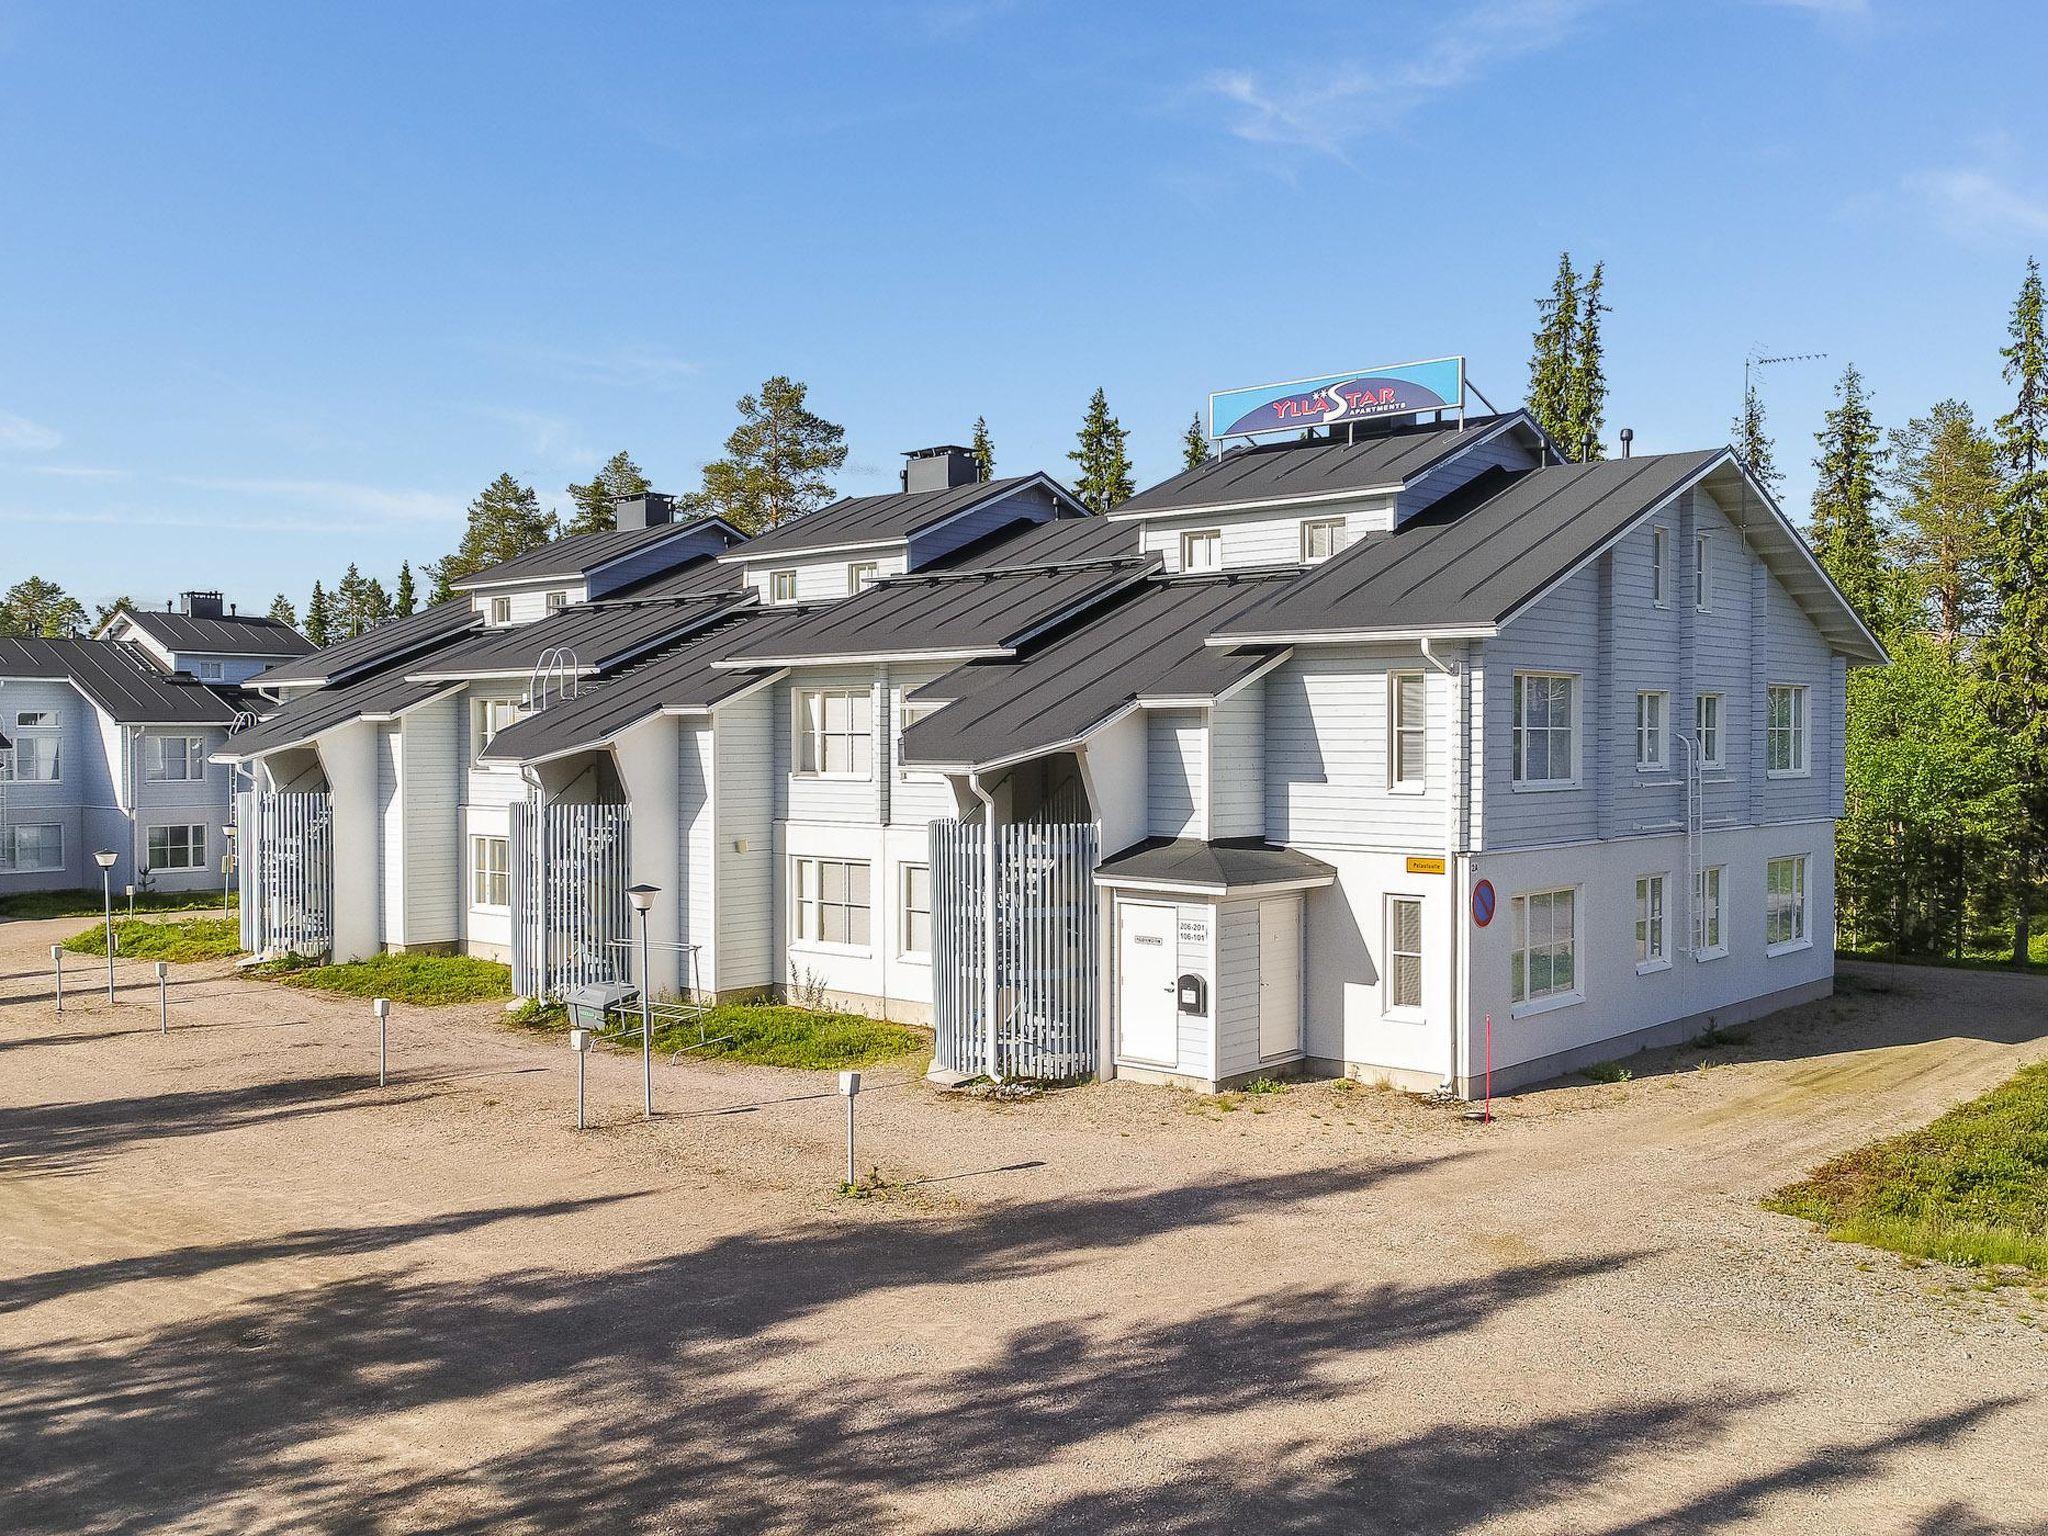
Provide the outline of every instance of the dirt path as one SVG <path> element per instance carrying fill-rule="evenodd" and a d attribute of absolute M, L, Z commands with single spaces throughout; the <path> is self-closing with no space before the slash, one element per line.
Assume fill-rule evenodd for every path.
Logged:
<path fill-rule="evenodd" d="M 396 1013 L 392 1086 L 379 1091 L 366 1006 L 234 979 L 225 966 L 178 968 L 171 1036 L 157 1037 L 152 984 L 110 1010 L 81 977 L 61 1020 L 50 1011 L 47 946 L 78 923 L 0 924 L 0 1525 L 7 1532 L 759 1530 L 1673 1532 L 1759 1530 L 1988 1533 L 2048 1530 L 2043 1300 L 1826 1242 L 1755 1201 L 1833 1150 L 1922 1121 L 2048 1052 L 2048 983 L 1999 975 L 1860 968 L 1853 994 L 1770 1021 L 1742 1049 L 1638 1058 L 1633 1082 L 1528 1093 L 1486 1128 L 1378 1091 L 1312 1085 L 1236 1107 L 1122 1084 L 1006 1106 L 937 1097 L 915 1081 L 873 1082 L 861 1103 L 863 1157 L 893 1182 L 882 1199 L 836 1199 L 841 1113 L 827 1077 L 696 1064 L 661 1070 L 657 1124 L 639 1123 L 637 1059 L 593 1060 L 594 1131 L 573 1131 L 569 1053 L 498 1024 L 493 1007 Z"/>

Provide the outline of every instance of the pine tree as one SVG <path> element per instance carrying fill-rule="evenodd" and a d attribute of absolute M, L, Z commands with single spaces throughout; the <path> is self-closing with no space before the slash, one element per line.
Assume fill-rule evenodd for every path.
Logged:
<path fill-rule="evenodd" d="M 1183 471 L 1192 471 L 1207 461 L 1209 454 L 1209 443 L 1203 429 L 1202 417 L 1199 411 L 1194 414 L 1182 440 Z"/>
<path fill-rule="evenodd" d="M 330 631 L 336 639 L 350 639 L 360 635 L 367 626 L 365 622 L 365 583 L 357 565 L 351 562 L 330 598 L 328 621 Z"/>
<path fill-rule="evenodd" d="M 391 618 L 393 610 L 392 599 L 378 578 L 370 577 L 364 585 L 363 617 L 365 629 L 371 628 Z"/>
<path fill-rule="evenodd" d="M 2044 331 L 2044 294 L 2038 261 L 2031 259 L 2010 319 L 2002 377 L 2016 388 L 2013 409 L 1997 419 L 1998 455 L 2007 479 L 1994 516 L 1989 577 L 1994 608 L 1991 627 L 1980 650 L 1981 687 L 1987 713 L 2012 743 L 2022 803 L 2022 825 L 2013 862 L 2014 963 L 2028 963 L 2032 921 L 2048 856 L 2048 331 Z"/>
<path fill-rule="evenodd" d="M 328 599 L 320 583 L 316 580 L 309 599 L 306 611 L 306 624 L 303 632 L 307 640 L 317 648 L 326 646 L 330 642 L 329 613 Z"/>
<path fill-rule="evenodd" d="M 1578 450 L 1572 435 L 1573 393 L 1577 386 L 1575 353 L 1579 331 L 1579 282 L 1568 252 L 1562 253 L 1550 298 L 1538 301 L 1539 325 L 1534 333 L 1527 404 L 1536 421 L 1568 455 Z"/>
<path fill-rule="evenodd" d="M 833 498 L 826 474 L 842 467 L 847 457 L 843 428 L 816 415 L 806 407 L 807 386 L 780 374 L 765 381 L 758 395 L 746 394 L 736 404 L 743 421 L 725 441 L 726 457 L 705 465 L 698 505 L 750 534 L 818 509 Z"/>
<path fill-rule="evenodd" d="M 1984 618 L 1993 523 L 2002 487 L 1998 472 L 1996 443 L 1979 430 L 1968 405 L 1948 399 L 1890 435 L 1890 470 L 1900 526 L 1896 540 L 1911 613 L 1932 619 L 1935 637 L 1953 660 L 1965 635 L 1978 631 Z"/>
<path fill-rule="evenodd" d="M 1604 351 L 1599 317 L 1610 308 L 1604 304 L 1604 263 L 1597 262 L 1578 295 L 1578 332 L 1570 363 L 1567 449 L 1588 463 L 1604 459 L 1604 411 L 1608 390 L 1604 375 Z"/>
<path fill-rule="evenodd" d="M 1884 563 L 1879 478 L 1885 456 L 1860 372 L 1850 363 L 1837 384 L 1838 405 L 1826 413 L 1822 430 L 1815 435 L 1820 451 L 1813 464 L 1820 474 L 1813 496 L 1810 541 L 1816 557 L 1865 622 L 1878 629 L 1886 624 L 1887 571 Z"/>
<path fill-rule="evenodd" d="M 994 478 L 995 458 L 992 440 L 985 418 L 978 416 L 974 424 L 971 440 L 970 451 L 976 465 L 978 482 L 986 484 Z"/>
<path fill-rule="evenodd" d="M 439 563 L 429 562 L 424 568 L 430 576 L 432 583 L 429 594 L 429 603 L 436 606 L 453 600 L 455 596 L 451 577 L 439 567 Z"/>
<path fill-rule="evenodd" d="M 1765 410 L 1759 390 L 1753 383 L 1747 386 L 1742 414 L 1731 426 L 1735 449 L 1755 480 L 1775 498 L 1785 476 L 1776 468 L 1774 446 L 1767 430 Z"/>
<path fill-rule="evenodd" d="M 1108 412 L 1105 391 L 1098 386 L 1091 399 L 1078 436 L 1078 447 L 1067 455 L 1079 468 L 1073 489 L 1078 499 L 1096 513 L 1106 512 L 1132 494 L 1134 487 L 1127 451 L 1127 433 L 1118 420 Z"/>
<path fill-rule="evenodd" d="M 31 576 L 17 583 L 0 596 L 0 635 L 49 638 L 73 638 L 86 630 L 88 616 L 83 606 L 57 583 Z"/>
<path fill-rule="evenodd" d="M 279 593 L 274 598 L 267 615 L 272 621 L 296 629 L 298 625 L 298 617 L 294 606 L 284 594 Z"/>
<path fill-rule="evenodd" d="M 554 513 L 541 511 L 536 493 L 507 473 L 501 473 L 469 504 L 466 530 L 455 552 L 428 566 L 439 592 L 445 590 L 452 596 L 452 583 L 469 574 L 540 547 L 557 536 L 560 527 Z"/>
<path fill-rule="evenodd" d="M 590 482 L 569 484 L 567 491 L 576 509 L 562 530 L 566 535 L 610 531 L 616 527 L 616 505 L 618 501 L 645 495 L 653 489 L 652 484 L 626 451 L 621 449 L 603 464 Z"/>
<path fill-rule="evenodd" d="M 416 611 L 417 601 L 414 577 L 408 560 L 402 564 L 396 583 L 394 606 L 396 615 L 400 617 L 410 616 Z"/>
<path fill-rule="evenodd" d="M 130 596 L 122 595 L 106 603 L 97 604 L 91 632 L 96 635 L 103 631 L 117 614 L 124 611 L 133 613 L 140 607 Z"/>

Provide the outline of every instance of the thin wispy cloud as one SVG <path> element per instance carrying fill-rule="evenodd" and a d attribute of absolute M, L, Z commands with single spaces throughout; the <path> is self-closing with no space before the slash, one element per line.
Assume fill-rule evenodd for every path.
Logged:
<path fill-rule="evenodd" d="M 652 343 L 632 342 L 592 350 L 551 346 L 489 344 L 486 350 L 516 358 L 536 368 L 575 382 L 625 388 L 669 388 L 701 370 L 701 364 Z"/>
<path fill-rule="evenodd" d="M 344 481 L 315 479 L 172 476 L 171 483 L 191 489 L 270 503 L 281 516 L 296 512 L 394 524 L 446 521 L 462 517 L 465 503 L 459 497 L 417 488 L 391 488 Z"/>
<path fill-rule="evenodd" d="M 1996 240 L 2048 237 L 2048 192 L 2024 190 L 1996 171 L 1979 165 L 1919 172 L 1905 177 L 1904 190 L 1937 218 L 1949 231 L 1969 238 Z"/>
<path fill-rule="evenodd" d="M 132 471 L 109 467 L 69 464 L 33 464 L 25 467 L 29 473 L 44 476 L 78 480 L 107 481 L 131 478 Z"/>
<path fill-rule="evenodd" d="M 0 411 L 0 451 L 13 452 L 47 452 L 59 446 L 63 439 L 56 430 L 15 414 Z"/>
<path fill-rule="evenodd" d="M 1247 142 L 1298 147 L 1347 160 L 1350 145 L 1367 131 L 1410 114 L 1436 98 L 1474 83 L 1508 60 L 1559 46 L 1597 0 L 1489 0 L 1447 19 L 1417 52 L 1404 58 L 1392 55 L 1334 62 L 1277 76 L 1251 71 L 1220 71 L 1206 78 L 1205 89 L 1231 106 L 1230 132 Z"/>
<path fill-rule="evenodd" d="M 520 451 L 529 458 L 558 463 L 580 463 L 595 457 L 581 428 L 567 419 L 542 412 L 510 407 L 476 407 L 476 414 L 511 427 L 519 438 Z"/>

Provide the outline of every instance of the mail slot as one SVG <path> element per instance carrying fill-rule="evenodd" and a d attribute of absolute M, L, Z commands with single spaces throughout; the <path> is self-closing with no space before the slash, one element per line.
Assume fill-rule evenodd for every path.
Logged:
<path fill-rule="evenodd" d="M 1180 1014 L 1207 1015 L 1207 980 L 1198 974 L 1188 973 L 1178 977 L 1178 1007 Z"/>

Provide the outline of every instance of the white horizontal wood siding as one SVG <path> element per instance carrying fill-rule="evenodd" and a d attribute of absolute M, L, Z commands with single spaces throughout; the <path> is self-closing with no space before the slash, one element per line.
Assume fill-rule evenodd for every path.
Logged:
<path fill-rule="evenodd" d="M 684 895 L 679 927 L 679 943 L 698 946 L 696 976 L 685 978 L 686 984 L 715 989 L 717 970 L 717 836 L 714 811 L 715 728 L 710 720 L 684 720 L 679 731 L 677 821 L 680 880 Z"/>
<path fill-rule="evenodd" d="M 1217 954 L 1213 1006 L 1215 1017 L 1215 1074 L 1224 1079 L 1257 1068 L 1260 1060 L 1260 948 L 1259 903 L 1256 899 L 1226 900 L 1218 906 Z"/>
<path fill-rule="evenodd" d="M 1300 650 L 1265 679 L 1265 828 L 1268 839 L 1288 845 L 1367 849 L 1442 849 L 1447 831 L 1446 784 L 1449 762 L 1449 680 L 1426 667 L 1417 651 L 1348 646 Z M 1425 678 L 1427 751 L 1423 794 L 1392 792 L 1389 770 L 1389 672 L 1421 672 Z"/>
<path fill-rule="evenodd" d="M 762 771 L 777 755 L 772 740 L 788 717 L 782 690 L 763 689 L 718 709 L 714 714 L 714 834 L 717 839 L 716 985 L 721 991 L 770 985 L 776 982 L 774 805 L 776 777 Z"/>
<path fill-rule="evenodd" d="M 1599 645 L 1600 572 L 1589 567 L 1566 581 L 1528 613 L 1514 620 L 1481 648 L 1489 683 L 1486 691 L 1484 785 L 1486 815 L 1479 834 L 1486 847 L 1594 838 L 1599 834 L 1598 804 L 1594 787 L 1599 759 L 1589 735 L 1601 728 L 1596 705 L 1601 696 L 1603 655 Z M 1578 678 L 1579 724 L 1575 745 L 1580 768 L 1578 787 L 1563 789 L 1516 788 L 1512 780 L 1513 677 L 1523 671 L 1573 674 Z"/>
<path fill-rule="evenodd" d="M 493 599 L 506 599 L 510 605 L 510 617 L 505 627 L 516 627 L 536 622 L 548 616 L 547 596 L 552 592 L 567 592 L 570 605 L 585 601 L 585 590 L 581 580 L 559 580 L 511 587 L 485 589 L 471 594 L 473 608 L 489 626 Z"/>
<path fill-rule="evenodd" d="M 1344 524 L 1339 547 L 1363 533 L 1391 529 L 1395 498 L 1385 495 L 1322 503 L 1306 502 L 1281 511 L 1272 509 L 1209 513 L 1181 513 L 1144 520 L 1140 530 L 1142 550 L 1162 556 L 1168 573 L 1181 571 L 1181 535 L 1186 532 L 1214 529 L 1221 533 L 1223 570 L 1302 564 L 1302 523 L 1338 519 Z"/>
<path fill-rule="evenodd" d="M 1397 498 L 1393 516 L 1396 526 L 1473 479 L 1489 468 L 1499 467 L 1514 470 L 1535 467 L 1535 455 L 1511 434 L 1504 433 L 1490 441 L 1470 447 L 1405 484 Z"/>
<path fill-rule="evenodd" d="M 1211 709 L 1207 779 L 1211 797 L 1210 836 L 1220 838 L 1263 836 L 1265 829 L 1265 682 L 1261 678 Z"/>
<path fill-rule="evenodd" d="M 453 943 L 461 934 L 461 910 L 466 900 L 466 852 L 461 839 L 461 817 L 456 805 L 463 775 L 461 742 L 465 705 L 459 697 L 430 701 L 402 718 L 403 744 L 401 751 L 405 856 L 404 867 L 404 942 L 409 946 Z"/>
<path fill-rule="evenodd" d="M 956 814 L 951 790 L 943 775 L 904 769 L 902 758 L 903 712 L 906 696 L 942 673 L 942 666 L 891 666 L 887 669 L 888 731 L 890 777 L 886 785 L 887 816 L 892 825 L 921 825 Z"/>
<path fill-rule="evenodd" d="M 878 576 L 901 575 L 906 569 L 906 559 L 901 543 L 870 550 L 841 552 L 825 556 L 791 556 L 783 560 L 766 559 L 747 562 L 743 567 L 745 584 L 754 590 L 763 605 L 773 602 L 772 574 L 779 571 L 795 571 L 798 604 L 833 602 L 851 596 L 851 570 L 854 565 L 872 563 L 878 567 Z"/>
<path fill-rule="evenodd" d="M 405 899 L 406 856 L 403 781 L 403 727 L 396 723 L 378 727 L 376 745 L 376 798 L 377 834 L 380 850 L 378 897 L 380 943 L 386 946 L 406 944 Z"/>
<path fill-rule="evenodd" d="M 1203 838 L 1207 836 L 1207 737 L 1205 711 L 1194 709 L 1148 711 L 1148 769 L 1149 835 L 1176 838 Z"/>
<path fill-rule="evenodd" d="M 1005 529 L 1021 529 L 1025 524 L 1049 521 L 1056 515 L 1057 505 L 1051 492 L 1041 486 L 1030 486 L 969 512 L 937 528 L 915 535 L 907 542 L 908 570 L 922 570 L 945 556 Z"/>
<path fill-rule="evenodd" d="M 764 693 L 774 700 L 777 723 L 772 759 L 777 790 L 776 815 L 780 820 L 875 824 L 881 820 L 882 782 L 889 754 L 885 691 L 878 668 L 872 665 L 803 669 Z M 866 778 L 807 776 L 795 772 L 797 720 L 794 701 L 801 692 L 816 689 L 865 691 L 869 694 L 874 742 L 870 772 Z"/>

